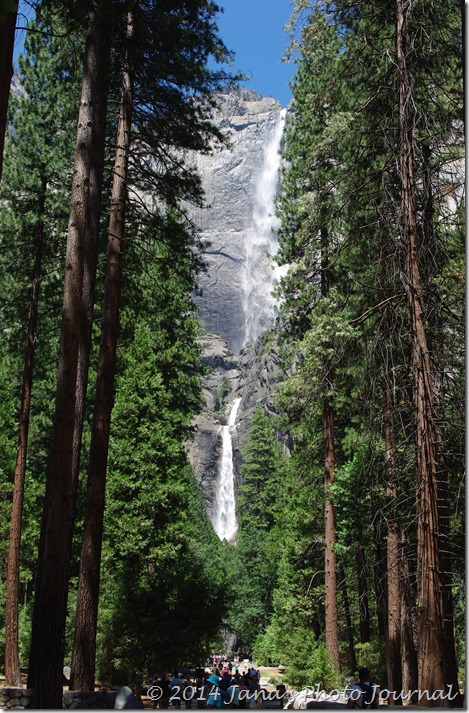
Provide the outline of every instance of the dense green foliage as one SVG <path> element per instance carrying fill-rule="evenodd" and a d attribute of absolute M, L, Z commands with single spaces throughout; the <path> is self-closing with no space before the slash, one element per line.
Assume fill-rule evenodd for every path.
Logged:
<path fill-rule="evenodd" d="M 272 593 L 276 581 L 277 557 L 276 544 L 271 535 L 276 516 L 282 506 L 281 495 L 285 469 L 284 457 L 270 418 L 257 406 L 252 419 L 248 442 L 243 452 L 242 479 L 237 498 L 237 514 L 239 529 L 232 573 L 233 581 L 233 603 L 230 610 L 230 626 L 238 638 L 238 642 L 243 651 L 251 652 L 259 634 L 266 626 L 272 611 Z"/>
<path fill-rule="evenodd" d="M 154 219 L 140 225 L 140 241 L 147 245 L 144 254 L 138 241 L 129 245 L 128 264 L 133 266 L 125 285 L 121 331 L 120 364 L 113 417 L 108 469 L 97 670 L 106 680 L 121 682 L 138 677 L 151 677 L 155 672 L 203 659 L 222 622 L 226 605 L 225 569 L 221 555 L 221 545 L 210 524 L 194 479 L 186 460 L 184 444 L 190 434 L 190 422 L 201 407 L 201 368 L 198 342 L 199 324 L 195 317 L 191 293 L 199 265 L 196 247 L 187 226 L 170 212 L 164 221 Z"/>
<path fill-rule="evenodd" d="M 108 680 L 129 681 L 137 674 L 143 676 L 197 659 L 204 654 L 210 641 L 216 634 L 224 609 L 224 572 L 220 555 L 220 545 L 207 520 L 193 478 L 188 470 L 180 432 L 181 425 L 172 401 L 171 388 L 177 390 L 177 383 L 166 383 L 159 357 L 164 354 L 167 337 L 159 324 L 149 327 L 142 323 L 136 323 L 133 343 L 125 350 L 113 418 L 113 432 L 109 463 L 106 526 L 103 563 L 99 671 Z M 186 340 L 189 332 L 186 325 L 184 329 Z"/>

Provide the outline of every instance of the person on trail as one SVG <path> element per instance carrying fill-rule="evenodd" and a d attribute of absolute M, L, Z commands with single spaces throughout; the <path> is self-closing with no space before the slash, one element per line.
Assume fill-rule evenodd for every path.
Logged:
<path fill-rule="evenodd" d="M 153 708 L 156 708 L 157 706 L 163 709 L 167 709 L 169 707 L 170 691 L 170 682 L 167 673 L 163 672 L 160 679 L 156 681 L 156 685 L 160 687 L 161 691 L 161 696 L 159 700 L 155 700 Z"/>
<path fill-rule="evenodd" d="M 205 708 L 207 700 L 214 688 L 214 686 L 209 680 L 209 674 L 205 672 L 203 684 L 201 691 L 198 696 L 198 708 Z"/>
<path fill-rule="evenodd" d="M 236 683 L 234 678 L 232 682 L 227 690 L 229 705 L 232 709 L 238 709 L 240 701 L 239 700 L 240 687 Z"/>
<path fill-rule="evenodd" d="M 176 670 L 173 678 L 170 683 L 170 695 L 171 693 L 170 701 L 176 709 L 180 709 L 181 706 L 182 692 L 184 689 L 184 685 L 182 680 Z"/>
<path fill-rule="evenodd" d="M 190 674 L 187 673 L 183 679 L 183 688 L 182 697 L 184 700 L 186 709 L 192 709 L 192 699 L 196 691 L 196 687 L 192 685 L 192 680 L 191 682 Z M 185 691 L 188 691 L 186 696 Z"/>
<path fill-rule="evenodd" d="M 248 675 L 244 677 L 245 685 L 241 687 L 243 692 L 240 696 L 240 707 L 244 707 L 250 709 L 262 707 L 262 697 L 260 684 L 257 676 Z"/>
<path fill-rule="evenodd" d="M 199 666 L 195 673 L 195 685 L 196 691 L 197 707 L 201 708 L 205 705 L 203 689 L 204 689 L 205 678 L 204 676 L 205 672 L 203 668 Z"/>
<path fill-rule="evenodd" d="M 207 683 L 212 684 L 212 689 L 206 700 L 206 708 L 209 709 L 218 708 L 222 708 L 224 704 L 219 688 L 220 678 L 214 674 L 213 674 L 207 679 Z"/>
<path fill-rule="evenodd" d="M 248 688 L 245 676 L 240 676 L 237 680 L 239 688 L 238 703 L 240 709 L 248 709 L 248 701 L 247 696 L 248 692 Z"/>
<path fill-rule="evenodd" d="M 227 690 L 230 685 L 231 685 L 231 681 L 232 677 L 228 669 L 224 669 L 222 672 L 222 677 L 219 684 L 220 690 Z"/>
<path fill-rule="evenodd" d="M 352 686 L 347 703 L 347 708 L 356 709 L 375 709 L 379 707 L 379 688 L 372 680 L 370 672 L 368 668 L 363 667 L 359 669 L 358 673 L 359 681 Z"/>

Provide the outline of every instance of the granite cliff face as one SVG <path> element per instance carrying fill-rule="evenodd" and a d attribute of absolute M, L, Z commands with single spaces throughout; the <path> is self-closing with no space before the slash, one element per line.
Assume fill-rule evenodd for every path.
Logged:
<path fill-rule="evenodd" d="M 202 294 L 197 301 L 202 322 L 207 332 L 221 336 L 235 355 L 250 341 L 255 341 L 261 332 L 272 326 L 274 315 L 274 303 L 271 293 L 275 276 L 272 255 L 277 250 L 273 201 L 277 187 L 279 158 L 278 153 L 285 111 L 277 101 L 271 98 L 262 98 L 253 91 L 245 89 L 219 95 L 220 109 L 215 118 L 216 123 L 228 137 L 231 147 L 216 149 L 212 155 L 196 156 L 196 166 L 201 176 L 207 207 L 193 212 L 191 216 L 201 231 L 201 236 L 207 245 L 206 252 L 207 272 L 200 282 Z"/>
<path fill-rule="evenodd" d="M 214 520 L 216 494 L 219 482 L 222 447 L 222 432 L 235 399 L 241 399 L 235 425 L 230 429 L 232 445 L 235 494 L 239 484 L 242 454 L 254 409 L 259 403 L 267 413 L 273 409 L 273 394 L 280 375 L 278 355 L 273 347 L 265 345 L 260 335 L 272 326 L 275 318 L 275 305 L 272 292 L 278 274 L 272 256 L 277 251 L 276 222 L 274 215 L 274 200 L 278 182 L 279 150 L 285 111 L 275 99 L 262 97 L 249 90 L 238 90 L 219 96 L 220 108 L 215 121 L 229 137 L 230 147 L 217 149 L 210 155 L 196 157 L 196 166 L 201 176 L 207 208 L 191 212 L 191 217 L 200 229 L 202 238 L 206 243 L 207 272 L 201 281 L 202 296 L 196 299 L 202 323 L 207 333 L 203 340 L 203 360 L 208 372 L 204 382 L 205 411 L 197 417 L 195 435 L 188 447 L 189 459 L 206 502 L 209 515 Z"/>

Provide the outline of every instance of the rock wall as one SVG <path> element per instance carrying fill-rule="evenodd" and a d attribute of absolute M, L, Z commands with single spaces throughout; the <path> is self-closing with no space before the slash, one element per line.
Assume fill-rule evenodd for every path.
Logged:
<path fill-rule="evenodd" d="M 30 705 L 32 697 L 32 689 L 11 688 L 8 687 L 4 688 L 0 688 L 0 707 L 4 709 L 22 710 L 28 708 Z"/>
<path fill-rule="evenodd" d="M 117 695 L 117 691 L 98 691 L 92 692 L 70 691 L 64 691 L 62 708 L 71 710 L 80 709 L 105 710 L 114 709 Z M 19 710 L 30 709 L 31 702 L 33 693 L 32 689 L 0 688 L 0 707 L 7 710 Z"/>

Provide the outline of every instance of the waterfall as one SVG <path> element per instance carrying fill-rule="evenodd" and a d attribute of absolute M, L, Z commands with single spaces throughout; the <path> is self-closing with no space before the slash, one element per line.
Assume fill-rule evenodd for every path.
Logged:
<path fill-rule="evenodd" d="M 275 281 L 280 275 L 278 270 L 273 270 L 272 257 L 278 251 L 278 241 L 276 233 L 278 221 L 274 213 L 280 163 L 279 149 L 284 127 L 286 108 L 277 114 L 276 120 L 266 138 L 263 163 L 257 181 L 252 220 L 252 229 L 246 237 L 245 246 L 244 304 L 245 328 L 244 347 L 248 342 L 255 341 L 264 330 L 272 328 L 275 316 L 275 302 L 272 292 Z"/>
<path fill-rule="evenodd" d="M 222 427 L 222 454 L 219 475 L 216 485 L 216 491 L 215 504 L 212 521 L 215 531 L 221 540 L 225 539 L 232 544 L 235 544 L 237 529 L 236 515 L 235 508 L 236 504 L 235 499 L 233 465 L 232 440 L 230 430 L 235 423 L 238 410 L 240 404 L 241 398 L 236 398 L 230 412 L 227 425 Z"/>

